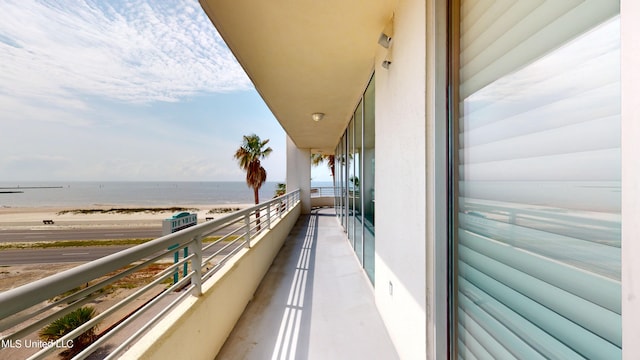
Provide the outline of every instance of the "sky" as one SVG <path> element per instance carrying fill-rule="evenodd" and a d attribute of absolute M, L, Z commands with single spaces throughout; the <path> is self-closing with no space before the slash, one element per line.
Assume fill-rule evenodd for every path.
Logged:
<path fill-rule="evenodd" d="M 232 157 L 245 135 L 254 133 L 267 140 L 274 152 L 261 163 L 268 173 L 268 181 L 284 181 L 286 176 L 286 135 L 210 22 L 196 0 L 141 1 L 137 0 L 66 0 L 62 1 L 0 0 L 0 181 L 244 181 L 244 173 Z M 326 165 L 312 169 L 313 181 L 331 181 Z"/>

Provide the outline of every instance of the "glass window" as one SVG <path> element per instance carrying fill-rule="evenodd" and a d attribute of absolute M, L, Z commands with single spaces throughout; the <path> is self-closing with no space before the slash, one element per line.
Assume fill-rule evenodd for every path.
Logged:
<path fill-rule="evenodd" d="M 374 230 L 375 200 L 375 93 L 373 76 L 366 90 L 355 110 L 350 122 L 336 150 L 336 175 L 340 180 L 336 182 L 337 190 L 336 204 L 341 204 L 341 208 L 337 210 L 340 214 L 342 223 L 357 257 L 362 264 L 368 276 L 373 284 L 374 278 L 374 271 L 375 235 Z"/>
<path fill-rule="evenodd" d="M 347 174 L 346 181 L 348 192 L 348 208 L 347 229 L 348 237 L 351 242 L 352 247 L 354 246 L 355 220 L 355 195 L 354 176 L 356 168 L 354 153 L 355 131 L 353 115 L 347 131 L 347 144 L 348 149 L 347 164 Z"/>
<path fill-rule="evenodd" d="M 372 78 L 364 94 L 364 100 L 363 148 L 362 185 L 363 211 L 364 218 L 363 222 L 364 228 L 363 265 L 367 274 L 372 282 L 374 281 L 375 232 L 374 228 L 375 222 L 375 124 L 375 78 Z"/>
<path fill-rule="evenodd" d="M 456 249 L 457 283 L 457 354 L 460 359 L 509 358 L 586 358 L 621 359 L 620 240 L 620 110 L 619 5 L 618 1 L 545 2 L 519 1 L 482 6 L 474 1 L 462 0 L 460 19 L 460 65 L 458 141 L 458 225 Z"/>
<path fill-rule="evenodd" d="M 362 140 L 363 136 L 362 132 L 363 116 L 363 104 L 362 100 L 357 107 L 354 116 L 354 130 L 353 157 L 354 171 L 349 180 L 353 190 L 354 212 L 354 232 L 353 236 L 354 244 L 354 249 L 359 260 L 363 264 L 363 235 L 362 212 L 362 193 L 361 189 L 362 185 Z"/>
<path fill-rule="evenodd" d="M 334 187 L 336 207 L 336 214 L 337 214 L 343 227 L 344 225 L 345 218 L 344 213 L 344 196 L 342 182 L 342 178 L 344 159 L 343 161 L 344 149 L 344 134 L 339 142 L 335 152 L 334 163 L 335 174 L 333 179 L 334 183 Z"/>

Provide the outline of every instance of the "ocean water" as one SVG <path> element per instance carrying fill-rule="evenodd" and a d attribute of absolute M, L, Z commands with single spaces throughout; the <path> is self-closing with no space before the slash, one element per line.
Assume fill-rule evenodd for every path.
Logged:
<path fill-rule="evenodd" d="M 24 182 L 18 183 L 0 182 L 0 207 L 78 206 L 105 205 L 131 205 L 154 206 L 198 204 L 233 204 L 254 203 L 253 190 L 247 186 L 245 182 L 36 182 Z M 266 182 L 260 189 L 260 202 L 273 198 L 277 186 L 277 182 Z M 1 193 L 7 191 L 22 191 L 22 193 Z M 54 187 L 52 188 L 29 188 L 31 187 Z"/>

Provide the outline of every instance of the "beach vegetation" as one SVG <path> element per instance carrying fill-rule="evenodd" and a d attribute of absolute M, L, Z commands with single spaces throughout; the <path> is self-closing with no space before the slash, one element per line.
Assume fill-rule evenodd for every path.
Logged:
<path fill-rule="evenodd" d="M 87 240 L 65 240 L 46 242 L 16 242 L 0 243 L 0 250 L 9 249 L 20 249 L 43 248 L 54 248 L 77 247 L 113 246 L 133 246 L 145 243 L 155 239 L 153 238 L 135 238 L 133 239 Z M 209 236 L 203 239 L 203 242 L 213 242 L 219 240 L 222 236 L 215 235 L 213 236 Z M 232 241 L 234 237 L 232 236 L 226 239 L 228 241 Z"/>
<path fill-rule="evenodd" d="M 4 243 L 0 244 L 0 250 L 5 249 L 16 249 L 39 248 L 53 248 L 76 247 L 114 246 L 132 246 L 141 244 L 154 239 L 152 238 L 137 238 L 135 239 L 122 239 L 100 240 L 65 240 L 45 242 L 30 242 Z"/>
<path fill-rule="evenodd" d="M 58 212 L 57 215 L 72 214 L 124 214 L 147 213 L 155 214 L 160 213 L 169 212 L 173 213 L 180 212 L 199 211 L 200 210 L 195 208 L 175 207 L 163 207 L 161 208 L 121 208 L 99 209 L 81 209 L 63 210 Z"/>
<path fill-rule="evenodd" d="M 283 195 L 286 194 L 286 184 L 284 183 L 278 183 L 275 192 L 274 197 L 278 197 Z"/>
<path fill-rule="evenodd" d="M 48 342 L 57 340 L 94 318 L 97 313 L 94 307 L 90 306 L 85 306 L 75 310 L 56 320 L 42 329 L 38 334 L 41 340 Z M 64 359 L 70 359 L 92 343 L 96 338 L 97 325 L 88 329 L 73 340 L 73 345 L 60 353 L 60 357 Z"/>
<path fill-rule="evenodd" d="M 225 207 L 221 208 L 215 208 L 211 209 L 206 213 L 209 214 L 214 214 L 229 213 L 242 210 L 242 208 L 238 207 Z"/>

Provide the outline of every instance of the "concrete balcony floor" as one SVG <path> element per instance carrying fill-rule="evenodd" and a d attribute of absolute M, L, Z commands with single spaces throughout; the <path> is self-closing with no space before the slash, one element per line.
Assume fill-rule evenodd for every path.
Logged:
<path fill-rule="evenodd" d="M 301 215 L 260 286 L 216 359 L 386 359 L 399 359 L 374 303 L 373 288 L 356 258 L 332 208 L 313 210 L 311 215 Z"/>

